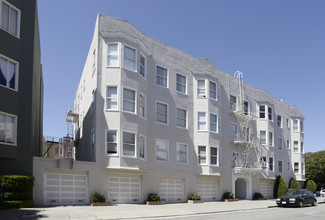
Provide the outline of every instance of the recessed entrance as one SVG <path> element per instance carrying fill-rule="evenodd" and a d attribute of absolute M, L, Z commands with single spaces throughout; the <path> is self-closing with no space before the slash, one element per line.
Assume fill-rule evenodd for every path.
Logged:
<path fill-rule="evenodd" d="M 235 194 L 236 198 L 241 199 L 247 199 L 247 184 L 246 180 L 242 178 L 238 178 L 235 182 Z"/>

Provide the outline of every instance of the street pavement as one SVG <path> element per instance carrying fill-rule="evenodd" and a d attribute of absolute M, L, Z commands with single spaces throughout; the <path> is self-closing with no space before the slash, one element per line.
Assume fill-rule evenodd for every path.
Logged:
<path fill-rule="evenodd" d="M 193 204 L 183 203 L 160 205 L 156 205 L 128 204 L 121 204 L 109 206 L 96 207 L 88 206 L 64 206 L 52 207 L 30 208 L 7 210 L 0 210 L 0 220 L 33 219 L 69 220 L 67 219 L 78 220 L 117 219 L 150 219 L 167 217 L 190 216 L 205 214 L 229 212 L 251 210 L 271 208 L 276 206 L 275 200 L 241 200 L 236 202 L 207 202 L 199 204 Z M 324 205 L 325 201 L 324 197 L 317 197 L 319 205 Z"/>

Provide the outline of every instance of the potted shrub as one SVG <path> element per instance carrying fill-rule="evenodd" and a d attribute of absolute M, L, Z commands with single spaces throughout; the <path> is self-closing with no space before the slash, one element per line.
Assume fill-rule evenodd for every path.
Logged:
<path fill-rule="evenodd" d="M 90 196 L 91 207 L 92 206 L 106 206 L 111 205 L 111 203 L 107 201 L 106 202 L 105 195 L 95 192 L 94 194 Z"/>
<path fill-rule="evenodd" d="M 234 198 L 234 194 L 230 192 L 226 192 L 223 194 L 222 201 L 228 202 L 237 201 L 239 200 L 236 198 Z"/>
<path fill-rule="evenodd" d="M 150 193 L 148 196 L 146 204 L 149 205 L 164 205 L 165 203 L 164 201 L 160 201 L 160 195 L 158 194 Z"/>
<path fill-rule="evenodd" d="M 264 197 L 261 193 L 257 192 L 255 194 L 254 192 L 253 199 L 254 200 L 266 200 L 266 198 L 264 198 Z"/>
<path fill-rule="evenodd" d="M 194 204 L 195 203 L 203 203 L 203 201 L 201 199 L 200 195 L 196 193 L 194 194 L 188 195 L 188 203 Z"/>

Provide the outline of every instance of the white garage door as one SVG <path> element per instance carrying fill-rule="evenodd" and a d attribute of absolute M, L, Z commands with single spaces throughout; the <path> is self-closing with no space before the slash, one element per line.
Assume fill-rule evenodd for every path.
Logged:
<path fill-rule="evenodd" d="M 159 188 L 159 192 L 161 200 L 166 202 L 167 203 L 173 203 L 180 202 L 184 202 L 184 185 L 183 180 L 175 179 L 160 179 Z"/>
<path fill-rule="evenodd" d="M 218 200 L 218 182 L 216 181 L 207 181 L 199 180 L 197 184 L 198 191 L 197 193 L 202 197 L 200 198 L 204 201 L 214 201 Z"/>
<path fill-rule="evenodd" d="M 141 201 L 141 196 L 140 198 L 141 193 L 140 189 L 141 183 L 140 178 L 115 177 L 109 177 L 108 184 L 109 188 L 108 197 L 109 201 L 113 203 L 140 203 Z"/>
<path fill-rule="evenodd" d="M 44 196 L 44 205 L 59 205 L 80 204 L 88 204 L 88 192 L 87 179 L 87 175 L 78 174 L 56 173 L 45 173 L 45 177 L 44 179 L 45 183 Z"/>
<path fill-rule="evenodd" d="M 266 181 L 260 181 L 259 186 L 260 193 L 266 198 L 271 199 L 272 197 L 272 182 Z"/>

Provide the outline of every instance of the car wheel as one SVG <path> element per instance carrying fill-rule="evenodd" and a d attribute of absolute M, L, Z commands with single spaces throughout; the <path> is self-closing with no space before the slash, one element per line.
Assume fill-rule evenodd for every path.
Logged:
<path fill-rule="evenodd" d="M 300 201 L 298 206 L 301 208 L 303 207 L 303 201 Z"/>
<path fill-rule="evenodd" d="M 315 199 L 312 204 L 312 206 L 316 206 L 317 205 L 317 201 Z"/>

